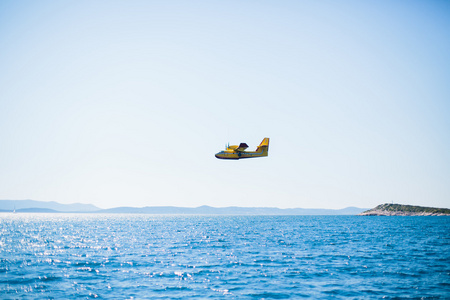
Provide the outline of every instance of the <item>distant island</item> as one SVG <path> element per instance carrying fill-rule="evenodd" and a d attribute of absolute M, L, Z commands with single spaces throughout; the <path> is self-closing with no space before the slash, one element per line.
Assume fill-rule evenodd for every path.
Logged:
<path fill-rule="evenodd" d="M 57 202 L 51 201 L 22 200 L 21 200 L 0 200 L 0 212 L 13 212 L 11 211 L 19 212 L 56 212 L 54 213 L 63 212 L 88 212 L 97 211 L 101 209 L 91 204 L 72 203 L 74 204 L 62 204 Z"/>
<path fill-rule="evenodd" d="M 358 215 L 363 216 L 450 216 L 450 209 L 442 208 L 437 208 L 416 206 L 396 204 L 391 204 L 385 203 L 387 204 L 382 204 L 372 209 L 363 212 Z"/>
<path fill-rule="evenodd" d="M 55 202 L 50 202 L 31 200 L 0 200 L 0 212 L 33 213 L 90 213 L 113 214 L 159 214 L 204 215 L 356 215 L 368 209 L 366 208 L 349 207 L 341 209 L 318 209 L 288 208 L 284 209 L 273 207 L 239 207 L 235 206 L 225 207 L 213 207 L 209 206 L 189 207 L 161 206 L 131 207 L 118 207 L 107 209 L 102 209 L 90 204 L 72 203 L 74 204 L 63 204 Z"/>

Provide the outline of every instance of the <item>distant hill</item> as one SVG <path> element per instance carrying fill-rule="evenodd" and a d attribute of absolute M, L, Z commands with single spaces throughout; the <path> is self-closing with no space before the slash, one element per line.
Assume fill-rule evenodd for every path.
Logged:
<path fill-rule="evenodd" d="M 101 209 L 93 205 L 76 203 L 72 204 L 63 204 L 55 202 L 49 202 L 30 200 L 0 200 L 0 212 L 12 212 L 15 206 L 16 212 L 55 212 L 72 213 L 76 212 L 83 213 L 124 213 L 147 214 L 183 214 L 192 215 L 196 214 L 201 215 L 356 215 L 368 209 L 352 207 L 337 210 L 331 209 L 311 209 L 295 208 L 283 209 L 272 207 L 239 207 L 235 206 L 219 208 L 208 206 L 202 206 L 194 208 L 186 207 L 164 206 L 130 207 L 119 207 L 108 209 Z"/>
<path fill-rule="evenodd" d="M 20 212 L 24 209 L 49 209 L 55 212 L 86 212 L 97 211 L 101 209 L 91 204 L 72 203 L 74 204 L 63 204 L 55 202 L 50 202 L 31 200 L 0 200 L 0 211 L 13 211 L 15 207 L 16 212 Z"/>
<path fill-rule="evenodd" d="M 149 207 L 144 207 L 140 208 L 130 207 L 119 207 L 97 211 L 101 213 L 131 213 L 154 214 L 198 214 L 221 215 L 354 215 L 360 213 L 366 209 L 351 207 L 335 210 L 331 209 L 304 209 L 300 208 L 284 209 L 269 207 L 237 207 L 235 206 L 219 208 L 207 206 L 202 206 L 194 208 L 185 207 L 163 206 L 153 206 Z"/>
<path fill-rule="evenodd" d="M 439 216 L 450 215 L 450 209 L 442 208 L 437 208 L 416 206 L 396 204 L 389 204 L 381 204 L 374 208 L 359 214 L 359 215 L 364 216 Z"/>
<path fill-rule="evenodd" d="M 57 213 L 60 211 L 52 210 L 54 209 L 42 208 L 22 208 L 24 209 L 19 209 L 15 211 L 18 213 Z"/>

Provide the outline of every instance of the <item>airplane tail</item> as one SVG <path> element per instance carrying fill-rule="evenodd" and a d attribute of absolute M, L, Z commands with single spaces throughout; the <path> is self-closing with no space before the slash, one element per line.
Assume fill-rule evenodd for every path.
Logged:
<path fill-rule="evenodd" d="M 269 138 L 264 138 L 263 140 L 258 147 L 257 146 L 256 152 L 258 152 L 262 150 L 263 153 L 262 154 L 263 156 L 267 156 L 268 155 L 269 145 Z"/>

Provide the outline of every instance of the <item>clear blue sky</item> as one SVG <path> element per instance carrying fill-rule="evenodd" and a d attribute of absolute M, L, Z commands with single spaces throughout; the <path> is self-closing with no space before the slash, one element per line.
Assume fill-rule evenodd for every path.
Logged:
<path fill-rule="evenodd" d="M 0 1 L 0 199 L 30 199 L 46 201 L 91 203 L 100 207 L 169 205 L 184 206 L 261 206 L 317 208 L 370 207 L 387 202 L 450 208 L 450 2 L 446 1 Z M 265 136 L 271 139 L 269 157 L 236 161 L 217 160 L 213 155 L 227 144 L 245 142 L 254 149 Z"/>

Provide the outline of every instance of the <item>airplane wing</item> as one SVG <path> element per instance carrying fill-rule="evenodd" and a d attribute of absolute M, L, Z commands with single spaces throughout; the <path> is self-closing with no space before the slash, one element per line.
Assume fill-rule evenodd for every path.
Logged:
<path fill-rule="evenodd" d="M 234 150 L 238 152 L 240 152 L 245 151 L 248 147 L 249 146 L 245 143 L 240 143 L 239 147 L 238 147 L 235 149 Z"/>

